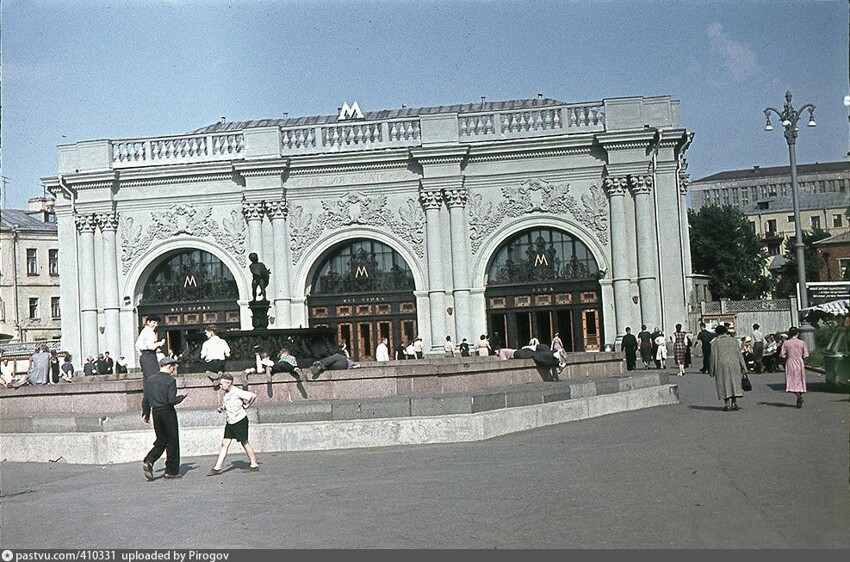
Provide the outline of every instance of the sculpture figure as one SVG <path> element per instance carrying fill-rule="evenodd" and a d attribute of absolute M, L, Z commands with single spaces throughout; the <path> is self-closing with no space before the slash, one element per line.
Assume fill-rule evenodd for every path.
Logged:
<path fill-rule="evenodd" d="M 258 261 L 258 255 L 254 252 L 249 254 L 250 265 L 249 269 L 252 274 L 252 297 L 254 301 L 266 300 L 266 289 L 268 285 L 270 276 L 270 272 L 263 262 Z M 258 296 L 258 288 L 260 293 L 262 298 Z"/>

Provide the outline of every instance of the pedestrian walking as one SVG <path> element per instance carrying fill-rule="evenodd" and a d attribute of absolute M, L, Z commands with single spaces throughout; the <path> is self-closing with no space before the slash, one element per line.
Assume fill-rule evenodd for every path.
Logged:
<path fill-rule="evenodd" d="M 684 376 L 687 351 L 687 336 L 682 330 L 682 324 L 676 324 L 674 333 L 672 337 L 673 341 L 674 361 L 678 368 L 678 376 Z"/>
<path fill-rule="evenodd" d="M 785 359 L 785 368 L 786 392 L 793 393 L 796 395 L 796 407 L 801 408 L 804 400 L 803 395 L 806 391 L 806 370 L 804 361 L 809 355 L 809 350 L 805 341 L 799 339 L 799 329 L 796 327 L 791 327 L 788 332 L 788 338 L 782 346 L 780 353 L 781 357 Z"/>
<path fill-rule="evenodd" d="M 250 464 L 243 472 L 258 472 L 259 468 L 255 452 L 249 441 L 248 436 L 249 423 L 246 411 L 255 401 L 257 397 L 255 393 L 237 388 L 233 384 L 233 376 L 229 373 L 223 373 L 219 380 L 223 396 L 222 403 L 217 409 L 218 413 L 226 412 L 226 422 L 221 446 L 217 460 L 213 468 L 208 472 L 207 476 L 221 475 L 223 468 L 223 463 L 233 440 L 238 441 L 243 447 L 248 457 Z"/>
<path fill-rule="evenodd" d="M 709 367 L 709 373 L 715 380 L 717 395 L 719 399 L 724 401 L 723 411 L 731 411 L 738 410 L 737 398 L 744 396 L 741 381 L 742 376 L 748 371 L 737 340 L 729 334 L 725 325 L 718 325 L 715 330 L 715 337 L 712 343 L 711 359 Z"/>
<path fill-rule="evenodd" d="M 641 324 L 641 330 L 637 336 L 640 342 L 639 347 L 641 358 L 645 369 L 649 369 L 650 363 L 653 359 L 652 352 L 652 337 L 645 324 Z"/>
<path fill-rule="evenodd" d="M 188 391 L 178 395 L 176 381 L 174 377 L 178 361 L 170 357 L 165 357 L 159 361 L 159 371 L 145 379 L 143 396 L 142 417 L 145 424 L 149 425 L 152 417 L 156 438 L 153 446 L 143 460 L 143 472 L 147 480 L 153 480 L 153 465 L 165 452 L 166 456 L 164 479 L 177 479 L 183 477 L 180 473 L 180 454 L 178 418 L 174 406 L 182 402 L 189 395 Z"/>
<path fill-rule="evenodd" d="M 638 347 L 638 341 L 635 335 L 631 333 L 631 327 L 625 327 L 625 334 L 622 339 L 621 348 L 625 352 L 626 365 L 628 372 L 636 369 L 636 358 Z"/>

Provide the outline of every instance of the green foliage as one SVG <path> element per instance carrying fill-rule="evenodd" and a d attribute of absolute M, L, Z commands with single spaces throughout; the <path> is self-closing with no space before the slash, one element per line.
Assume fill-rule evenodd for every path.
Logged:
<path fill-rule="evenodd" d="M 796 295 L 796 286 L 798 278 L 796 247 L 796 236 L 790 236 L 786 244 L 786 250 L 784 255 L 786 262 L 782 268 L 777 286 L 777 296 L 784 297 L 791 295 Z M 802 237 L 804 248 L 805 271 L 806 281 L 821 281 L 819 272 L 823 262 L 813 244 L 815 242 L 831 236 L 826 232 L 816 228 L 813 232 L 802 231 Z"/>
<path fill-rule="evenodd" d="M 692 265 L 695 273 L 702 273 L 710 276 L 709 287 L 714 298 L 726 298 L 734 300 L 749 299 L 758 299 L 770 293 L 773 288 L 773 279 L 764 273 L 764 269 L 768 255 L 744 214 L 738 208 L 728 205 L 722 206 L 711 205 L 702 207 L 698 212 L 692 210 L 688 211 Z"/>

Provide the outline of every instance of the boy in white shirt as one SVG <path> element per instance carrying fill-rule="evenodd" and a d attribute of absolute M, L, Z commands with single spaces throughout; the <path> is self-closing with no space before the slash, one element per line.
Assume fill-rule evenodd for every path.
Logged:
<path fill-rule="evenodd" d="M 241 443 L 248 456 L 251 465 L 242 472 L 258 472 L 259 468 L 254 450 L 248 440 L 248 419 L 245 410 L 253 404 L 257 397 L 255 393 L 243 390 L 233 386 L 233 376 L 227 372 L 220 376 L 220 386 L 223 393 L 222 405 L 217 408 L 218 413 L 226 411 L 227 419 L 220 451 L 216 464 L 207 474 L 208 477 L 222 474 L 222 466 L 230 445 L 234 439 Z"/>

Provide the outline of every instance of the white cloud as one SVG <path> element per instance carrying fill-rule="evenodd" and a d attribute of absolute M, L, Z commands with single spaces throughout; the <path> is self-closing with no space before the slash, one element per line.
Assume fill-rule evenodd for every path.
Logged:
<path fill-rule="evenodd" d="M 756 73 L 759 67 L 755 53 L 748 43 L 732 39 L 720 23 L 714 22 L 708 28 L 707 33 L 713 52 L 719 56 L 719 60 L 733 79 L 740 80 L 751 76 Z"/>

